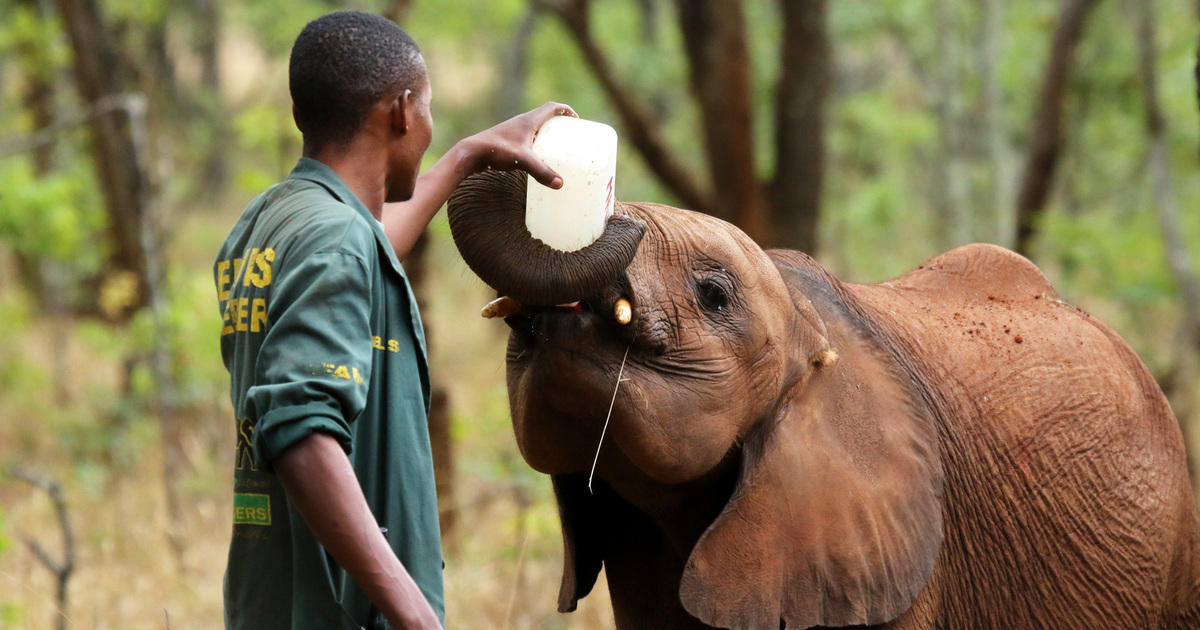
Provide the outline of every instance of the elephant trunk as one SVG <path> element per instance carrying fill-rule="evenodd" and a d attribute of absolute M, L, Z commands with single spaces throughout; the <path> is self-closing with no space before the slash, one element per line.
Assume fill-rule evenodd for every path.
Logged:
<path fill-rule="evenodd" d="M 608 221 L 601 237 L 590 245 L 574 252 L 558 251 L 531 236 L 525 225 L 525 206 L 527 177 L 525 173 L 488 171 L 466 178 L 449 199 L 447 212 L 453 239 L 465 262 L 481 279 L 500 293 L 529 305 L 550 306 L 573 302 L 594 295 L 616 280 L 632 261 L 645 230 L 644 222 L 616 213 Z"/>

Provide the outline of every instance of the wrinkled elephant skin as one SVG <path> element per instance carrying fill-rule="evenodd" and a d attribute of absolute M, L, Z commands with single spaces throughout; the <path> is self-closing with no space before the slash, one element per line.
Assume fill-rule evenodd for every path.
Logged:
<path fill-rule="evenodd" d="M 509 318 L 508 383 L 516 440 L 530 466 L 552 476 L 562 519 L 566 557 L 559 610 L 572 611 L 605 568 L 618 628 L 796 628 L 870 625 L 898 629 L 967 628 L 1200 628 L 1200 523 L 1189 484 L 1180 429 L 1154 379 L 1125 342 L 1101 322 L 1059 300 L 1043 275 L 1028 260 L 996 246 L 972 245 L 955 249 L 890 282 L 865 286 L 840 282 L 804 253 L 762 250 L 735 227 L 707 216 L 653 204 L 618 204 L 618 215 L 645 228 L 632 262 L 601 291 L 580 296 L 582 309 L 528 308 Z M 621 326 L 611 313 L 621 297 L 632 303 L 632 322 Z M 587 476 L 599 448 L 596 478 L 589 492 Z"/>

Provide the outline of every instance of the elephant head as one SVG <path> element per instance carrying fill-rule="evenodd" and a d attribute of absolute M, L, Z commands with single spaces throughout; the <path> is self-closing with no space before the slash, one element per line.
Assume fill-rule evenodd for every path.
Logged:
<path fill-rule="evenodd" d="M 519 449 L 531 467 L 553 476 L 563 522 L 567 556 L 559 609 L 569 611 L 589 591 L 603 562 L 609 564 L 608 577 L 619 624 L 635 625 L 658 592 L 704 624 L 723 627 L 793 628 L 883 623 L 904 614 L 931 575 L 942 542 L 941 463 L 929 403 L 886 337 L 858 308 L 851 292 L 802 253 L 763 251 L 739 229 L 709 216 L 654 204 L 618 203 L 604 238 L 574 255 L 549 251 L 523 228 L 524 175 L 492 172 L 465 181 L 449 203 L 450 226 L 464 259 L 488 284 L 525 305 L 505 320 L 511 328 L 506 367 L 513 423 Z M 632 319 L 624 326 L 611 315 L 621 298 L 632 304 Z M 654 556 L 653 566 L 675 565 L 659 574 L 629 553 Z M 595 488 L 587 488 L 595 457 Z M 573 309 L 551 306 L 579 300 Z"/>

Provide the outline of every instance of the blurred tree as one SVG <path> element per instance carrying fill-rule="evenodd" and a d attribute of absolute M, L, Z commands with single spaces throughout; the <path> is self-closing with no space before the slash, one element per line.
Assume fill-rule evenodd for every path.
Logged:
<path fill-rule="evenodd" d="M 500 75 L 494 100 L 496 104 L 495 118 L 501 120 L 520 114 L 524 109 L 524 100 L 528 92 L 529 69 L 529 41 L 532 36 L 540 14 L 535 5 L 529 5 L 509 43 L 501 61 Z"/>
<path fill-rule="evenodd" d="M 775 95 L 775 138 L 773 178 L 760 179 L 755 159 L 754 111 L 751 84 L 752 69 L 747 44 L 747 27 L 741 0 L 678 0 L 676 6 L 689 72 L 689 86 L 701 112 L 701 129 L 710 185 L 704 185 L 686 169 L 636 95 L 618 79 L 609 60 L 591 32 L 591 0 L 532 0 L 536 6 L 558 17 L 582 53 L 587 65 L 620 117 L 625 137 L 634 145 L 656 177 L 686 207 L 732 221 L 759 243 L 815 252 L 824 165 L 825 106 L 829 89 L 830 61 L 825 0 L 781 0 L 782 41 Z"/>
<path fill-rule="evenodd" d="M 428 416 L 429 431 L 438 501 L 439 520 L 444 546 L 452 550 L 456 542 L 455 527 L 457 523 L 458 505 L 454 480 L 455 475 L 453 434 L 451 430 L 450 398 L 449 392 L 436 372 L 430 372 L 431 394 Z M 428 227 L 425 232 L 416 242 L 402 263 L 422 312 L 427 314 L 430 310 L 429 266 L 428 262 L 431 233 Z M 424 321 L 427 352 L 431 355 L 433 334 L 430 322 Z"/>
<path fill-rule="evenodd" d="M 1013 177 L 1010 161 L 1012 150 L 1004 117 L 1005 99 L 1000 75 L 1004 32 L 1005 0 L 983 0 L 983 18 L 981 22 L 981 38 L 980 73 L 984 86 L 983 112 L 988 144 L 988 156 L 992 195 L 992 242 L 1008 247 L 1012 246 L 1014 234 Z"/>
<path fill-rule="evenodd" d="M 965 125 L 965 92 L 961 65 L 964 57 L 960 43 L 959 15 L 952 0 L 935 0 L 937 50 L 941 51 L 935 61 L 938 68 L 937 79 L 934 83 L 934 99 L 939 121 L 940 148 L 936 173 L 938 182 L 934 208 L 936 216 L 935 229 L 939 249 L 949 249 L 972 241 L 971 217 L 972 205 L 970 197 L 967 163 L 962 137 Z"/>
<path fill-rule="evenodd" d="M 388 19 L 398 24 L 405 24 L 414 4 L 414 0 L 387 0 L 386 6 L 382 9 L 381 14 Z"/>
<path fill-rule="evenodd" d="M 224 113 L 224 105 L 221 98 L 221 78 L 219 52 L 219 44 L 221 37 L 221 6 L 219 0 L 194 0 L 191 6 L 195 23 L 193 43 L 201 61 L 200 87 L 201 93 L 200 98 L 206 118 L 213 130 L 204 160 L 202 185 L 210 194 L 222 191 L 228 183 L 229 177 L 227 156 L 230 145 L 231 130 Z"/>
<path fill-rule="evenodd" d="M 1065 138 L 1062 112 L 1074 59 L 1075 50 L 1082 36 L 1086 19 L 1099 0 L 1063 0 L 1059 19 L 1055 30 L 1030 137 L 1028 152 L 1017 199 L 1016 218 L 1017 222 L 1016 251 L 1026 256 L 1030 255 L 1032 242 L 1037 232 L 1037 223 L 1045 209 Z"/>
<path fill-rule="evenodd" d="M 51 60 L 53 43 L 45 37 L 45 31 L 39 31 L 32 37 L 23 38 L 15 44 L 17 61 L 26 80 L 22 100 L 32 119 L 32 129 L 35 133 L 44 131 L 54 123 L 56 86 L 55 81 L 56 67 Z M 43 143 L 31 148 L 35 174 L 42 176 L 48 174 L 54 166 L 54 147 L 52 143 Z M 17 10 L 27 12 L 32 19 L 47 20 L 49 12 L 40 0 L 18 0 L 16 4 Z"/>
<path fill-rule="evenodd" d="M 827 27 L 827 0 L 781 0 L 783 27 L 779 76 L 776 90 L 775 131 L 775 161 L 770 200 L 771 225 L 776 231 L 775 237 L 766 239 L 765 244 L 795 248 L 815 255 L 819 245 L 817 237 L 825 170 L 826 109 L 832 81 L 831 53 Z"/>
<path fill-rule="evenodd" d="M 127 91 L 132 82 L 132 71 L 117 48 L 95 0 L 54 0 L 63 26 L 71 43 L 75 85 L 85 106 L 93 111 L 89 121 L 93 160 L 108 214 L 107 229 L 109 251 L 105 268 L 95 282 L 96 303 L 103 314 L 117 320 L 126 320 L 148 303 L 150 293 L 145 236 L 146 207 L 152 192 L 150 179 L 145 167 L 145 156 L 139 154 L 134 138 L 133 117 L 144 114 L 144 102 L 129 98 Z M 102 114 L 94 110 L 110 109 Z"/>
<path fill-rule="evenodd" d="M 450 394 L 437 373 L 430 373 L 431 387 L 428 421 L 439 513 L 439 522 L 444 546 L 452 550 L 456 542 L 455 532 L 458 512 L 458 502 L 455 490 L 455 465 L 453 435 L 451 429 Z M 428 268 L 429 244 L 433 234 L 427 226 L 402 263 L 422 312 L 429 313 L 430 293 Z M 402 26 L 413 7 L 415 0 L 389 0 L 382 14 Z M 431 347 L 433 335 L 429 321 L 424 321 L 427 353 L 432 353 Z"/>
<path fill-rule="evenodd" d="M 1196 382 L 1200 352 L 1200 282 L 1193 259 L 1185 243 L 1178 215 L 1175 187 L 1172 180 L 1167 142 L 1167 123 L 1160 104 L 1157 65 L 1157 28 L 1154 3 L 1147 0 L 1128 0 L 1127 5 L 1135 12 L 1136 36 L 1138 44 L 1138 63 L 1145 114 L 1145 128 L 1147 136 L 1146 166 L 1153 191 L 1154 206 L 1162 235 L 1168 266 L 1174 278 L 1180 301 L 1181 316 L 1177 330 L 1172 369 L 1163 387 L 1180 422 L 1190 458 L 1193 483 L 1200 488 L 1200 470 L 1196 465 L 1200 460 L 1200 446 L 1194 443 L 1192 426 L 1195 421 L 1195 394 L 1191 386 Z"/>
<path fill-rule="evenodd" d="M 21 100 L 31 120 L 31 130 L 34 135 L 47 133 L 54 124 L 57 68 L 53 61 L 53 44 L 46 35 L 49 28 L 31 28 L 21 34 L 14 43 L 15 61 L 26 80 Z M 32 292 L 37 300 L 44 304 L 47 298 L 56 292 L 46 286 L 46 271 L 43 260 L 35 254 L 18 250 L 16 256 L 21 280 L 25 287 Z M 54 142 L 39 142 L 30 147 L 34 175 L 39 178 L 49 175 L 54 167 Z M 25 19 L 45 26 L 49 21 L 49 12 L 39 0 L 18 0 L 15 4 L 14 11 L 23 15 Z"/>

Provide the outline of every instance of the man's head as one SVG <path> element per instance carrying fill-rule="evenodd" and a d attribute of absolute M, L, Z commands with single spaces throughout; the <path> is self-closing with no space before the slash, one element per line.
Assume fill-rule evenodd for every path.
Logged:
<path fill-rule="evenodd" d="M 429 110 L 429 89 L 424 61 L 416 44 L 399 26 L 380 16 L 354 11 L 330 13 L 310 22 L 297 37 L 292 50 L 289 67 L 289 82 L 295 120 L 303 135 L 306 151 L 330 147 L 347 148 L 370 120 L 380 120 L 388 143 L 389 201 L 406 199 L 432 132 Z"/>

